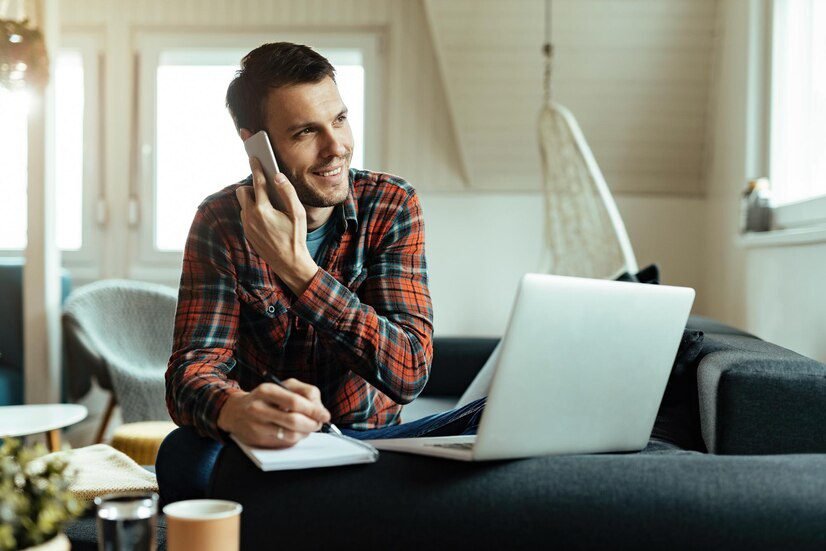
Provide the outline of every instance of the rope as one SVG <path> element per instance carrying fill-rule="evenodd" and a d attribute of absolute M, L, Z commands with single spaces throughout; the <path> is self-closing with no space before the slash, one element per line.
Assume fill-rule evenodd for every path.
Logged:
<path fill-rule="evenodd" d="M 553 46 L 551 40 L 551 26 L 552 4 L 552 0 L 545 0 L 545 42 L 542 49 L 544 57 L 544 79 L 543 83 L 544 95 L 545 104 L 550 104 L 551 100 L 551 78 L 552 68 Z"/>

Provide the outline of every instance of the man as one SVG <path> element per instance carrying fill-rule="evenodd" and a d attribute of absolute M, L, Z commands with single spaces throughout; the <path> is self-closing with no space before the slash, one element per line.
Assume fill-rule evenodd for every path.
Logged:
<path fill-rule="evenodd" d="M 292 446 L 330 420 L 356 439 L 475 433 L 484 401 L 407 424 L 399 424 L 401 405 L 414 400 L 427 382 L 432 355 L 432 306 L 427 285 L 422 212 L 415 190 L 400 178 L 349 168 L 354 141 L 329 61 L 308 47 L 285 43 L 263 45 L 248 54 L 227 92 L 227 105 L 242 139 L 266 129 L 282 173 L 268 184 L 257 161 L 251 158 L 252 176 L 205 199 L 196 213 L 185 248 L 173 347 L 166 376 L 167 408 L 179 427 L 163 442 L 156 465 L 162 500 L 167 502 L 204 496 L 216 457 L 230 434 L 253 446 L 275 448 Z M 270 373 L 284 380 L 287 390 L 265 380 Z"/>

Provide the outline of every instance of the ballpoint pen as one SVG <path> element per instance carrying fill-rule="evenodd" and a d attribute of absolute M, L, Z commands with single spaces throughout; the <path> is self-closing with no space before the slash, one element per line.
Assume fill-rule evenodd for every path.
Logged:
<path fill-rule="evenodd" d="M 340 430 L 333 424 L 328 422 L 329 423 L 323 423 L 320 432 L 325 433 L 329 433 L 341 436 L 342 434 Z M 286 387 L 282 381 L 276 376 L 269 372 L 265 377 L 267 381 L 275 384 L 288 391 L 293 392 L 293 391 Z"/>

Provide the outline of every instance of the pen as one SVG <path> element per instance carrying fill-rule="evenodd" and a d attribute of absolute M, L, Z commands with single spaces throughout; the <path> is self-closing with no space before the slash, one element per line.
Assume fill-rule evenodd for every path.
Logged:
<path fill-rule="evenodd" d="M 341 436 L 342 434 L 340 430 L 332 423 L 323 423 L 320 432 L 325 433 L 329 433 Z M 294 392 L 287 388 L 284 384 L 278 377 L 271 373 L 268 373 L 265 378 L 270 382 L 275 384 L 288 391 Z"/>

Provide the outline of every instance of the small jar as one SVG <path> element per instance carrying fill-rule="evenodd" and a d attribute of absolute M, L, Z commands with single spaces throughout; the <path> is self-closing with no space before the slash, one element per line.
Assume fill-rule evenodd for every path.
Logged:
<path fill-rule="evenodd" d="M 771 230 L 771 202 L 770 183 L 767 178 L 757 178 L 749 181 L 744 191 L 741 199 L 740 226 L 741 233 L 752 232 L 761 232 Z"/>

